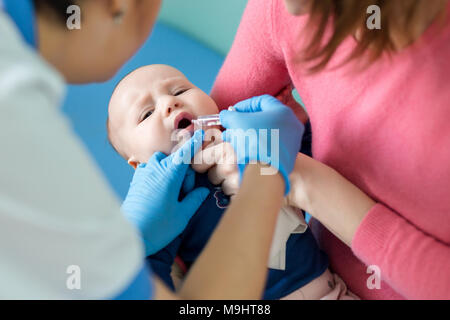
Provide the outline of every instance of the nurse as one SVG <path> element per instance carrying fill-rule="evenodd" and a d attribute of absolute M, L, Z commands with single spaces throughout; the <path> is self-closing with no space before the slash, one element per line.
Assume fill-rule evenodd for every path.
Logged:
<path fill-rule="evenodd" d="M 123 299 L 176 298 L 173 294 L 151 275 L 144 263 L 144 253 L 156 252 L 181 231 L 205 198 L 203 190 L 193 190 L 181 201 L 169 201 L 169 196 L 179 192 L 189 166 L 172 160 L 198 148 L 203 137 L 199 132 L 175 154 L 167 157 L 154 157 L 136 171 L 127 198 L 127 220 L 120 211 L 119 203 L 78 139 L 73 133 L 59 108 L 63 98 L 65 83 L 88 83 L 108 80 L 133 55 L 148 36 L 160 6 L 160 1 L 152 0 L 58 1 L 41 0 L 0 0 L 0 146 L 1 150 L 0 177 L 0 299 Z M 180 298 L 232 298 L 255 299 L 261 296 L 266 274 L 266 263 L 275 222 L 283 197 L 290 187 L 286 176 L 292 171 L 303 130 L 302 126 L 283 104 L 269 103 L 270 97 L 262 97 L 242 104 L 237 110 L 249 118 L 240 128 L 271 129 L 280 129 L 280 146 L 284 151 L 280 160 L 279 174 L 262 176 L 263 163 L 247 164 L 252 158 L 247 157 L 241 188 L 206 248 L 191 271 L 179 293 Z M 74 3 L 80 5 L 82 14 L 82 29 L 70 31 L 66 28 L 67 8 Z M 170 224 L 172 228 L 163 228 L 164 224 Z M 228 129 L 239 128 L 229 124 Z"/>

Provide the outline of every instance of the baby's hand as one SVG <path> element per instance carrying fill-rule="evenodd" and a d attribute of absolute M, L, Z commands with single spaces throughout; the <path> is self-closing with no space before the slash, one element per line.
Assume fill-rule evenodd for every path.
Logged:
<path fill-rule="evenodd" d="M 239 174 L 236 161 L 236 156 L 232 145 L 226 142 L 222 142 L 220 137 L 195 155 L 191 166 L 196 172 L 203 173 L 207 171 L 209 180 L 215 185 L 221 185 L 223 191 L 226 195 L 231 196 L 235 195 L 239 188 Z"/>

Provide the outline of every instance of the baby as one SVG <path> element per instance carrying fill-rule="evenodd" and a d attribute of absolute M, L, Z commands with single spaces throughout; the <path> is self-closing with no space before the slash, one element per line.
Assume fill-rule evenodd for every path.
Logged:
<path fill-rule="evenodd" d="M 147 161 L 154 152 L 160 151 L 169 155 L 179 143 L 177 138 L 191 134 L 194 130 L 193 120 L 202 115 L 217 114 L 219 110 L 213 99 L 194 85 L 178 69 L 165 65 L 150 65 L 138 69 L 129 74 L 119 83 L 114 91 L 109 104 L 108 133 L 110 142 L 120 155 L 134 168 Z M 304 220 L 303 214 L 288 207 L 284 207 L 279 215 L 273 240 L 268 265 L 269 269 L 263 299 L 318 299 L 330 294 L 335 289 L 335 281 L 328 269 L 328 260 L 324 253 L 319 249 L 311 232 Z M 208 180 L 207 174 L 196 173 L 196 187 L 207 186 L 211 191 L 209 196 L 191 219 L 185 230 L 167 246 L 148 258 L 154 272 L 169 286 L 174 289 L 173 280 L 170 276 L 175 259 L 181 260 L 188 271 L 198 257 L 225 211 L 230 200 L 222 191 L 220 187 L 212 185 Z"/>

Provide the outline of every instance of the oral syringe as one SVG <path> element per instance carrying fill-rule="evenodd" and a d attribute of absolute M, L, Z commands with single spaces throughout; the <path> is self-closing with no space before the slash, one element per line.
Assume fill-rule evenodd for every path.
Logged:
<path fill-rule="evenodd" d="M 214 126 L 221 125 L 220 119 L 220 115 L 218 114 L 214 114 L 212 115 L 208 115 L 198 116 L 198 118 L 192 121 L 196 130 L 198 129 L 202 129 L 202 128 Z M 235 111 L 234 107 L 231 106 L 227 109 L 230 111 Z"/>

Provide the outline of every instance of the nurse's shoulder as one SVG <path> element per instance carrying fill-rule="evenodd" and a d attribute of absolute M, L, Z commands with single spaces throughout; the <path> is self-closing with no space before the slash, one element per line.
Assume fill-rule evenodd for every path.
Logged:
<path fill-rule="evenodd" d="M 0 32 L 2 39 L 0 42 L 0 101 L 6 101 L 14 98 L 14 93 L 25 87 L 30 90 L 36 87 L 49 99 L 49 103 L 57 105 L 62 100 L 65 90 L 64 79 L 58 72 L 35 53 L 34 49 L 26 44 L 13 22 L 7 14 L 0 10 Z"/>
<path fill-rule="evenodd" d="M 35 299 L 112 298 L 118 296 L 136 279 L 146 278 L 147 274 L 143 268 L 143 248 L 136 231 L 121 214 L 118 200 L 83 145 L 76 136 L 59 108 L 64 96 L 64 78 L 37 53 L 23 41 L 12 20 L 0 10 L 0 137 L 0 177 L 0 224 L 2 228 L 0 235 L 0 255 L 2 259 L 0 266 L 0 299 Z M 148 281 L 134 282 L 148 284 L 133 289 L 133 292 L 150 292 Z"/>

